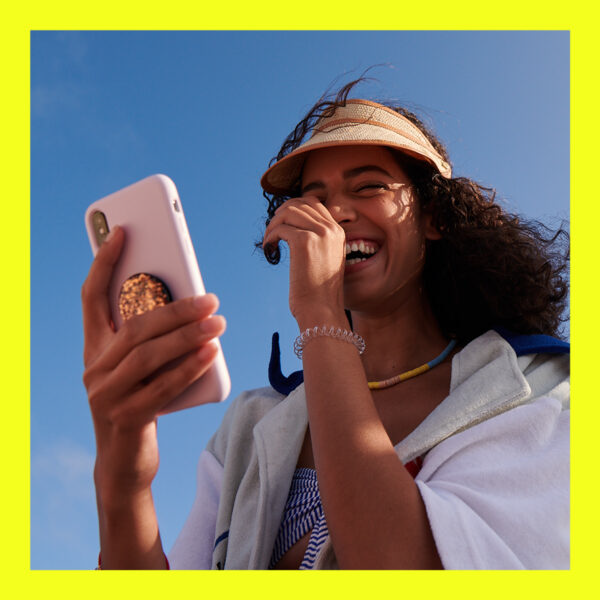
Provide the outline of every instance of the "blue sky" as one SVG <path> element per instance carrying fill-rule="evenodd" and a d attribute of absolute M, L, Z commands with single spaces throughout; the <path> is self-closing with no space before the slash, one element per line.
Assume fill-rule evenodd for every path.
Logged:
<path fill-rule="evenodd" d="M 95 565 L 98 543 L 93 484 L 94 437 L 82 382 L 80 288 L 93 259 L 83 224 L 84 209 L 94 200 L 155 172 L 167 173 L 177 184 L 207 289 L 218 294 L 229 327 L 222 341 L 232 380 L 231 399 L 244 389 L 266 385 L 271 332 L 280 331 L 284 372 L 301 367 L 291 348 L 297 329 L 287 305 L 287 261 L 273 268 L 252 247 L 261 234 L 265 206 L 258 179 L 290 130 L 316 100 L 337 78 L 341 85 L 373 64 L 386 64 L 370 72 L 378 80 L 358 88 L 359 96 L 397 100 L 422 114 L 449 148 L 455 175 L 466 175 L 495 188 L 509 210 L 555 225 L 569 216 L 569 33 L 560 32 L 40 32 L 31 33 L 31 567 L 35 569 L 90 569 Z M 154 489 L 164 546 L 170 549 L 194 498 L 196 460 L 230 401 L 220 405 L 203 406 L 159 419 L 161 467 Z"/>

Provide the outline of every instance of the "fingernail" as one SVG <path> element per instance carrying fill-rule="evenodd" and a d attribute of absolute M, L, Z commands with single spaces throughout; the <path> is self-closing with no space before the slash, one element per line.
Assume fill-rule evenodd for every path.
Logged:
<path fill-rule="evenodd" d="M 201 361 L 207 360 L 213 356 L 216 352 L 216 346 L 212 343 L 209 342 L 197 351 L 197 356 Z"/>
<path fill-rule="evenodd" d="M 213 300 L 213 294 L 208 293 L 206 294 L 200 295 L 195 297 L 193 301 L 195 306 L 199 308 L 203 308 L 206 307 L 207 303 Z"/>
<path fill-rule="evenodd" d="M 222 319 L 213 317 L 205 320 L 202 324 L 204 333 L 209 334 L 215 333 L 222 328 Z"/>
<path fill-rule="evenodd" d="M 196 308 L 203 309 L 206 305 L 206 298 L 205 294 L 200 296 L 196 296 L 193 301 L 193 303 Z"/>
<path fill-rule="evenodd" d="M 105 243 L 110 241 L 114 236 L 119 229 L 119 226 L 116 226 L 112 229 L 111 229 L 105 239 Z"/>

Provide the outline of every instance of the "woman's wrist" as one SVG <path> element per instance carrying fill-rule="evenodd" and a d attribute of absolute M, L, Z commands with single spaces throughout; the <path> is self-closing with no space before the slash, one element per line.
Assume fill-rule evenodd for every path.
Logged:
<path fill-rule="evenodd" d="M 364 339 L 357 334 L 349 330 L 326 325 L 324 326 L 317 326 L 305 329 L 296 339 L 294 343 L 294 353 L 302 360 L 304 347 L 309 343 L 318 338 L 327 337 L 350 343 L 355 346 L 359 353 L 362 354 L 366 347 Z"/>
<path fill-rule="evenodd" d="M 345 329 L 350 329 L 349 322 L 343 309 L 337 311 L 328 308 L 318 307 L 312 307 L 294 316 L 301 332 L 316 326 L 320 327 L 324 326 Z"/>

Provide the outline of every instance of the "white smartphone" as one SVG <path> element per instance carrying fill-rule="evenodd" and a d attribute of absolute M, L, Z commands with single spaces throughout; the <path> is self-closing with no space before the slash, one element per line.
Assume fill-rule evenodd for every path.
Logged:
<path fill-rule="evenodd" d="M 157 174 L 146 178 L 94 202 L 88 208 L 85 215 L 85 224 L 94 256 L 113 226 L 120 225 L 126 233 L 123 251 L 115 267 L 109 291 L 109 298 L 113 322 L 117 329 L 129 318 L 175 300 L 204 294 L 205 290 L 180 200 L 175 184 L 165 175 Z M 219 350 L 216 359 L 209 370 L 160 412 L 161 415 L 201 404 L 224 401 L 230 392 L 231 384 L 220 342 L 215 340 Z"/>

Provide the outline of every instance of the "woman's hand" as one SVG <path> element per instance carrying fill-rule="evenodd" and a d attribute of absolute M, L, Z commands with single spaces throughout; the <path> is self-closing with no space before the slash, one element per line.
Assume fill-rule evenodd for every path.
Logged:
<path fill-rule="evenodd" d="M 100 499 L 104 505 L 120 502 L 148 489 L 157 471 L 159 460 L 156 432 L 156 418 L 161 409 L 208 369 L 217 353 L 217 347 L 210 341 L 225 331 L 225 320 L 219 316 L 213 316 L 218 307 L 218 299 L 212 294 L 177 301 L 126 321 L 116 333 L 111 320 L 108 296 L 108 290 L 114 266 L 120 254 L 124 239 L 124 232 L 116 227 L 113 236 L 105 242 L 99 250 L 82 289 L 84 333 L 84 381 L 87 391 L 96 434 L 97 450 L 95 477 Z M 176 367 L 162 369 L 172 361 L 185 356 Z"/>
<path fill-rule="evenodd" d="M 345 262 L 345 231 L 333 218 L 328 210 L 316 197 L 307 196 L 299 198 L 287 200 L 277 211 L 266 229 L 262 247 L 276 244 L 283 239 L 290 247 L 290 308 L 293 315 L 300 323 L 307 314 L 313 314 L 318 306 L 336 314 L 343 314 L 343 282 Z"/>

